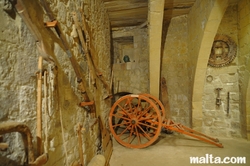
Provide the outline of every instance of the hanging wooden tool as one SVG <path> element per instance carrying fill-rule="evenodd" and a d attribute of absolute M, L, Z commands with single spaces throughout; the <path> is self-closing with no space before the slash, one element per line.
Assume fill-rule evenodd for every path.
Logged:
<path fill-rule="evenodd" d="M 81 134 L 82 129 L 83 129 L 81 124 L 78 124 L 77 127 L 78 142 L 79 143 L 78 147 L 79 145 L 78 149 L 79 147 L 79 153 L 81 166 L 84 166 L 83 152 L 82 145 L 82 135 L 81 137 L 82 132 Z"/>
<path fill-rule="evenodd" d="M 89 49 L 87 45 L 87 40 L 90 40 L 89 35 L 87 31 L 86 24 L 83 18 L 84 18 L 84 14 L 82 18 L 83 22 L 83 26 L 82 26 L 84 31 L 85 37 L 85 39 L 83 33 L 82 34 L 82 29 L 78 20 L 77 14 L 76 12 L 72 12 L 73 18 L 75 23 L 79 38 L 80 38 L 81 44 L 84 50 L 84 52 L 86 55 L 87 61 L 90 71 L 90 73 L 92 77 L 96 76 L 104 85 L 105 88 L 108 92 L 110 96 L 111 92 L 111 91 L 108 84 L 107 83 L 105 79 L 100 71 L 101 70 L 98 70 L 94 64 L 94 63 L 91 57 L 93 51 L 91 52 L 92 49 Z M 93 85 L 93 80 L 92 83 Z"/>
<path fill-rule="evenodd" d="M 90 72 L 91 80 L 92 84 L 95 85 L 95 71 L 92 59 L 91 58 L 87 47 L 86 38 L 85 40 L 79 23 L 77 16 L 75 12 L 72 12 L 73 19 L 77 30 L 80 41 L 82 46 L 84 50 L 84 52 L 86 56 L 87 61 Z"/>
<path fill-rule="evenodd" d="M 97 54 L 94 48 L 93 43 L 91 39 L 92 39 L 92 35 L 89 34 L 90 31 L 85 20 L 86 20 L 84 14 L 84 13 L 81 9 L 80 11 L 82 14 L 82 22 L 84 34 L 86 35 L 87 39 L 88 43 L 89 41 L 89 46 L 90 54 L 92 58 L 96 58 L 97 56 Z M 99 78 L 104 85 L 105 89 L 109 92 L 109 97 L 111 94 L 111 89 L 110 89 L 108 84 L 106 80 L 103 76 L 101 71 L 93 64 L 94 66 L 97 77 Z"/>
<path fill-rule="evenodd" d="M 43 153 L 42 150 L 42 83 L 43 67 L 42 68 L 43 57 L 41 56 L 39 56 L 38 64 L 37 81 L 37 125 L 36 129 L 37 145 L 37 149 L 38 155 L 41 155 Z"/>
<path fill-rule="evenodd" d="M 77 81 L 79 85 L 78 88 L 80 91 L 81 95 L 83 98 L 84 102 L 90 102 L 90 100 L 85 88 L 84 84 L 83 83 L 82 77 L 79 70 L 79 67 L 75 59 L 75 58 L 72 53 L 66 40 L 59 27 L 58 22 L 57 23 L 54 27 L 55 30 L 61 41 L 71 63 L 77 78 Z M 45 10 L 48 16 L 51 21 L 52 22 L 56 20 L 54 17 L 52 12 L 49 6 L 46 1 L 47 0 L 41 0 L 41 3 Z M 88 106 L 89 108 L 91 113 L 91 117 L 94 118 L 96 116 L 95 109 L 94 105 L 90 105 Z"/>

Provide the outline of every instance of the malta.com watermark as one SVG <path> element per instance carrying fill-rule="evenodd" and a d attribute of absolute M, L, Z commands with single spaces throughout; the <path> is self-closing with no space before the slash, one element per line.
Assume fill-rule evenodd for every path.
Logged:
<path fill-rule="evenodd" d="M 190 164 L 246 164 L 246 157 L 215 157 L 211 154 L 205 154 L 205 156 L 197 157 L 190 157 Z"/>

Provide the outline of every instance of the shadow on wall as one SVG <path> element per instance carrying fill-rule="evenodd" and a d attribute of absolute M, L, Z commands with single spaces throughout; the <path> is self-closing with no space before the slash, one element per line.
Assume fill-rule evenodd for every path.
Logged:
<path fill-rule="evenodd" d="M 12 160 L 8 158 L 0 156 L 0 166 L 23 166 L 21 165 L 15 161 Z"/>
<path fill-rule="evenodd" d="M 16 3 L 16 0 L 12 0 L 6 1 L 7 0 L 0 2 L 0 8 L 1 8 L 13 19 L 17 18 L 16 17 L 16 13 L 13 7 Z"/>

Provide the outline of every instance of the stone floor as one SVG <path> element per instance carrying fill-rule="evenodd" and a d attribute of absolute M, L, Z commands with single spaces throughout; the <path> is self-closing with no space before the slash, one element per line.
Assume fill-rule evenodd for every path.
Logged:
<path fill-rule="evenodd" d="M 113 153 L 110 162 L 110 166 L 181 166 L 196 165 L 194 166 L 203 165 L 221 165 L 219 166 L 228 165 L 226 166 L 235 165 L 241 165 L 250 166 L 250 141 L 240 139 L 220 138 L 220 142 L 223 144 L 224 148 L 219 148 L 213 145 L 208 144 L 190 137 L 178 134 L 173 134 L 169 135 L 165 134 L 161 134 L 157 141 L 152 145 L 146 148 L 142 149 L 132 149 L 124 147 L 116 142 L 114 139 L 113 144 Z M 246 164 L 214 164 L 218 161 L 218 157 L 224 159 L 225 157 L 246 157 Z M 205 164 L 190 164 L 190 157 L 202 157 L 198 159 Z M 234 162 L 235 162 L 235 158 L 229 158 Z M 226 162 L 227 161 L 231 161 L 227 158 Z"/>

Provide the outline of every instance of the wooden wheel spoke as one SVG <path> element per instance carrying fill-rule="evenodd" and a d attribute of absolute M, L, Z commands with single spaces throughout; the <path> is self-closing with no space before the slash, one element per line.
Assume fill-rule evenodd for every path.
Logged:
<path fill-rule="evenodd" d="M 132 99 L 128 98 L 126 104 L 128 104 L 131 111 L 132 108 L 131 101 L 131 100 Z"/>
<path fill-rule="evenodd" d="M 159 110 L 161 114 L 162 120 L 164 120 L 165 116 L 166 112 L 165 114 L 165 109 L 163 105 L 160 100 L 155 97 L 155 96 L 148 94 L 141 94 L 149 98 L 149 100 L 150 98 L 152 102 L 153 101 L 155 105 L 156 105 L 158 110 Z"/>
<path fill-rule="evenodd" d="M 131 138 L 133 134 L 133 130 L 134 126 L 133 125 L 129 135 L 128 142 L 129 143 L 131 143 Z"/>
<path fill-rule="evenodd" d="M 151 128 L 156 130 L 158 128 L 151 125 L 149 125 L 145 123 L 139 122 L 140 125 Z"/>
<path fill-rule="evenodd" d="M 128 128 L 132 125 L 127 126 L 118 136 L 119 136 L 119 137 L 125 133 L 127 130 L 128 132 Z"/>
<path fill-rule="evenodd" d="M 121 110 L 121 111 L 125 113 L 126 115 L 130 116 L 126 109 L 124 108 L 119 104 L 117 105 Z"/>
<path fill-rule="evenodd" d="M 142 99 L 138 98 L 137 106 L 135 107 L 134 107 L 133 111 L 133 115 L 137 115 L 138 113 L 141 109 L 140 110 L 141 106 L 141 100 Z"/>
<path fill-rule="evenodd" d="M 139 121 L 143 121 L 154 120 L 158 119 L 157 116 L 151 116 L 147 117 L 148 116 L 144 117 L 143 117 L 139 119 Z"/>
<path fill-rule="evenodd" d="M 128 113 L 123 110 L 117 110 L 117 114 L 128 115 Z"/>
<path fill-rule="evenodd" d="M 123 123 L 118 123 L 118 124 L 111 126 L 114 128 L 118 127 L 123 125 L 124 126 L 128 124 L 130 124 L 130 122 L 121 122 Z"/>
<path fill-rule="evenodd" d="M 140 107 L 141 109 L 141 98 L 138 98 L 137 111 Z"/>
<path fill-rule="evenodd" d="M 115 115 L 117 114 L 112 114 L 112 116 L 120 119 L 128 120 L 129 122 L 130 119 L 123 116 Z"/>
<path fill-rule="evenodd" d="M 140 118 L 146 114 L 149 110 L 151 108 L 152 108 L 151 104 L 148 108 L 142 111 L 142 114 L 141 114 L 137 117 Z"/>
<path fill-rule="evenodd" d="M 140 135 L 136 126 L 135 128 L 136 132 L 135 130 L 136 134 L 136 135 L 138 139 L 138 143 L 141 144 L 141 140 Z"/>
<path fill-rule="evenodd" d="M 150 140 L 152 139 L 150 137 L 143 128 L 139 125 L 138 126 L 137 124 L 138 128 L 140 128 L 140 129 L 143 133 L 144 137 L 145 135 L 147 139 Z"/>
<path fill-rule="evenodd" d="M 145 117 L 140 117 L 139 120 L 141 121 L 143 119 L 148 119 L 152 117 L 153 113 L 152 111 L 151 113 L 145 114 L 143 114 L 147 116 Z"/>

